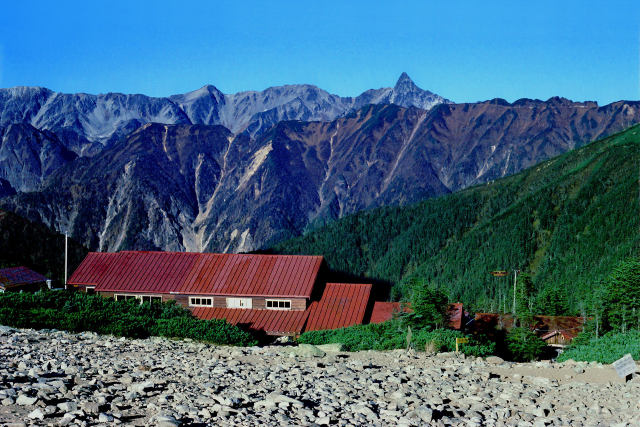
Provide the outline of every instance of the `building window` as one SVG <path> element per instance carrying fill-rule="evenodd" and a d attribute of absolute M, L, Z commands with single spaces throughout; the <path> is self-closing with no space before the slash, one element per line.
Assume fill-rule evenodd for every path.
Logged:
<path fill-rule="evenodd" d="M 252 307 L 252 299 L 250 298 L 226 298 L 226 307 L 229 308 L 238 308 L 251 309 Z"/>
<path fill-rule="evenodd" d="M 213 307 L 213 298 L 209 297 L 190 297 L 189 300 L 189 306 L 200 307 Z"/>
<path fill-rule="evenodd" d="M 146 295 L 136 295 L 118 294 L 114 295 L 116 301 L 125 301 L 133 299 L 139 300 L 140 304 L 145 303 L 156 304 L 162 302 L 162 296 Z"/>
<path fill-rule="evenodd" d="M 95 286 L 86 286 L 85 289 L 86 294 L 95 294 Z"/>
<path fill-rule="evenodd" d="M 290 310 L 291 308 L 291 301 L 289 300 L 268 300 L 270 299 L 266 300 L 266 309 L 283 310 Z"/>
<path fill-rule="evenodd" d="M 158 296 L 157 296 L 144 295 L 140 297 L 142 303 L 147 303 L 154 304 L 161 303 L 162 301 L 162 297 Z"/>
<path fill-rule="evenodd" d="M 132 299 L 136 299 L 137 297 L 134 295 L 115 294 L 115 300 L 118 301 L 124 301 Z"/>

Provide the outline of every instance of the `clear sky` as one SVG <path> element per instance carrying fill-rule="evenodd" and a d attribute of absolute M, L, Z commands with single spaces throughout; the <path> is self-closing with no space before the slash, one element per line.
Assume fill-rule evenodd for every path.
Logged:
<path fill-rule="evenodd" d="M 311 83 L 338 95 L 356 95 L 369 88 L 392 86 L 404 70 L 418 85 L 457 102 L 471 102 L 499 97 L 512 101 L 522 97 L 546 99 L 557 94 L 577 101 L 595 100 L 602 104 L 622 99 L 640 100 L 639 52 L 640 46 L 640 1 L 593 1 L 589 0 L 521 1 L 362 1 L 197 1 L 34 1 L 3 2 L 0 20 L 0 87 L 43 85 L 57 91 L 99 93 L 109 92 L 142 93 L 159 97 L 186 92 L 211 83 L 226 93 L 292 83 Z"/>

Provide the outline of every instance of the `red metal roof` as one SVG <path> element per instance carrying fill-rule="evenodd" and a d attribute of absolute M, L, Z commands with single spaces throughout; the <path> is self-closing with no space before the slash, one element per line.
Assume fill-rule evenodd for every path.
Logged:
<path fill-rule="evenodd" d="M 375 301 L 373 307 L 371 316 L 370 323 L 382 323 L 386 321 L 391 320 L 396 313 L 405 312 L 412 312 L 411 308 L 410 308 L 408 303 L 394 302 L 387 302 Z"/>
<path fill-rule="evenodd" d="M 172 293 L 214 295 L 260 296 L 285 297 L 310 297 L 323 258 L 319 256 L 236 254 L 210 254 L 204 253 L 123 251 L 116 253 L 89 253 L 67 283 L 74 285 L 95 285 L 97 291 L 152 293 Z"/>
<path fill-rule="evenodd" d="M 273 335 L 298 334 L 302 332 L 303 327 L 309 313 L 308 310 L 270 310 L 221 308 L 197 307 L 193 309 L 194 316 L 204 320 L 216 319 L 225 319 L 229 323 L 245 327 L 252 330 L 263 331 L 268 334 Z"/>
<path fill-rule="evenodd" d="M 306 331 L 329 329 L 336 329 L 362 323 L 368 302 L 371 289 L 371 284 L 356 284 L 334 283 L 327 283 L 320 301 L 314 301 L 308 309 L 309 313 L 309 318 L 305 327 Z"/>
<path fill-rule="evenodd" d="M 463 308 L 463 303 L 451 303 L 448 307 L 448 326 L 453 329 L 460 330 L 462 329 L 462 324 L 464 315 Z"/>
<path fill-rule="evenodd" d="M 200 254 L 198 261 L 181 287 L 180 292 L 187 294 L 203 294 L 249 296 L 298 297 L 310 298 L 323 258 L 319 256 L 273 255 L 238 254 Z"/>
<path fill-rule="evenodd" d="M 116 256 L 107 258 L 109 265 L 107 269 L 100 275 L 96 285 L 96 291 L 131 292 L 138 293 L 168 293 L 178 291 L 181 285 L 200 254 L 194 253 L 160 252 L 144 252 L 124 251 L 116 254 Z"/>
<path fill-rule="evenodd" d="M 67 282 L 68 284 L 77 285 L 96 285 L 114 261 L 118 254 L 114 253 L 90 252 L 87 255 L 78 267 L 69 278 Z"/>
<path fill-rule="evenodd" d="M 0 288 L 5 289 L 18 286 L 42 282 L 44 282 L 48 279 L 46 277 L 24 266 L 18 266 L 20 267 L 15 267 L 0 269 Z"/>

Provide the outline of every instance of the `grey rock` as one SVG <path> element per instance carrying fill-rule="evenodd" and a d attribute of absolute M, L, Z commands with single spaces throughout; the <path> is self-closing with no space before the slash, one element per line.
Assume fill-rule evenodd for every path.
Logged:
<path fill-rule="evenodd" d="M 114 418 L 111 414 L 101 413 L 100 413 L 98 417 L 98 421 L 102 423 L 106 423 L 111 422 L 115 419 Z"/>
<path fill-rule="evenodd" d="M 343 349 L 343 345 L 340 343 L 330 343 L 332 344 L 327 344 L 317 345 L 316 347 L 320 350 L 324 352 L 329 353 L 341 352 Z"/>
<path fill-rule="evenodd" d="M 95 402 L 84 402 L 80 405 L 80 409 L 86 413 L 89 414 L 98 414 L 100 411 L 100 406 Z"/>
<path fill-rule="evenodd" d="M 291 349 L 289 353 L 296 356 L 305 357 L 324 357 L 326 354 L 326 352 L 318 348 L 317 346 L 309 344 L 299 344 L 298 346 Z"/>
<path fill-rule="evenodd" d="M 29 413 L 28 416 L 29 418 L 34 419 L 43 420 L 45 416 L 44 412 L 39 408 L 36 408 L 36 409 Z"/>
<path fill-rule="evenodd" d="M 162 414 L 163 415 L 158 415 L 152 418 L 152 419 L 155 423 L 156 426 L 161 427 L 168 427 L 179 426 L 180 422 L 173 416 L 172 415 Z"/>
<path fill-rule="evenodd" d="M 501 358 L 497 356 L 490 356 L 486 358 L 485 361 L 490 364 L 500 364 L 504 363 L 504 360 Z"/>
<path fill-rule="evenodd" d="M 67 413 L 63 415 L 63 417 L 58 421 L 58 425 L 62 426 L 66 426 L 72 423 L 73 423 L 76 418 L 76 414 Z"/>
<path fill-rule="evenodd" d="M 73 412 L 77 410 L 78 406 L 76 402 L 70 401 L 68 402 L 64 402 L 57 404 L 57 406 L 61 411 L 66 412 Z"/>
<path fill-rule="evenodd" d="M 30 397 L 26 395 L 22 394 L 20 394 L 17 399 L 16 402 L 17 405 L 25 406 L 29 406 L 33 405 L 37 402 L 38 398 L 36 397 Z"/>
<path fill-rule="evenodd" d="M 147 382 L 132 384 L 129 388 L 132 392 L 139 393 L 144 393 L 153 390 L 156 384 L 152 381 L 145 381 Z"/>

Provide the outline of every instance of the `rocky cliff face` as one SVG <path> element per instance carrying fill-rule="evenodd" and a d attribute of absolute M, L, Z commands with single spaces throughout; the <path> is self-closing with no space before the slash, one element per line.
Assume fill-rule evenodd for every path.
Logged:
<path fill-rule="evenodd" d="M 395 87 L 376 90 L 356 98 L 335 96 L 312 85 L 291 85 L 269 88 L 263 91 L 242 92 L 234 94 L 224 94 L 211 85 L 186 94 L 162 98 L 112 93 L 97 95 L 56 93 L 48 89 L 35 87 L 18 87 L 0 90 L 0 130 L 5 128 L 2 148 L 0 154 L 0 177 L 6 180 L 10 188 L 20 191 L 33 191 L 39 188 L 42 179 L 74 157 L 68 152 L 84 157 L 94 156 L 147 123 L 223 125 L 234 134 L 245 132 L 255 139 L 283 120 L 331 121 L 358 106 L 370 103 L 412 105 L 425 109 L 447 100 L 417 87 L 404 72 Z M 42 147 L 34 147 L 36 139 Z M 36 157 L 47 164 L 40 165 Z"/>
<path fill-rule="evenodd" d="M 147 124 L 91 158 L 78 158 L 47 177 L 40 191 L 20 194 L 2 200 L 3 207 L 71 234 L 89 248 L 102 250 L 151 249 L 236 252 L 257 249 L 303 232 L 308 226 L 372 207 L 414 202 L 511 174 L 552 156 L 640 122 L 640 102 L 619 102 L 599 108 L 595 103 L 577 103 L 555 97 L 547 101 L 523 100 L 511 104 L 498 100 L 474 104 L 441 104 L 428 111 L 391 105 L 369 105 L 336 120 L 322 122 L 284 121 L 254 139 L 246 133 L 235 135 L 223 126 Z"/>
<path fill-rule="evenodd" d="M 7 193 L 18 191 L 26 192 L 38 190 L 44 180 L 57 169 L 78 157 L 72 152 L 67 150 L 56 135 L 47 131 L 42 132 L 28 124 L 11 124 L 5 129 L 0 129 L 0 179 L 4 180 L 5 185 L 0 185 L 5 189 L 0 191 Z"/>

